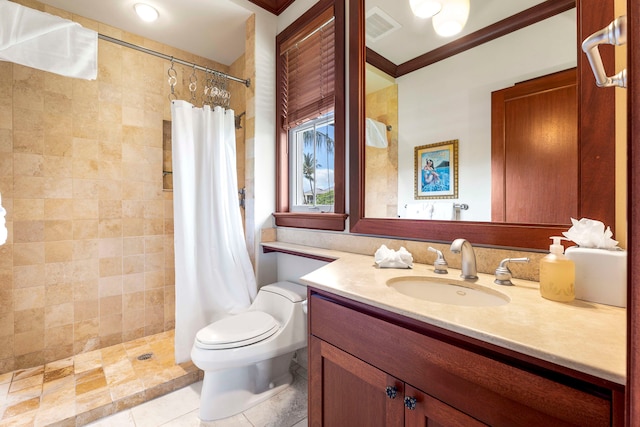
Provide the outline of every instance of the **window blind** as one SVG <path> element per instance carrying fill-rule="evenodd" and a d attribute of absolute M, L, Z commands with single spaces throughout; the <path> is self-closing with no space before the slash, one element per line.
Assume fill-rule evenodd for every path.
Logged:
<path fill-rule="evenodd" d="M 282 113 L 282 125 L 286 130 L 316 118 L 333 110 L 335 101 L 335 27 L 332 7 L 303 29 L 294 37 L 281 46 L 280 60 L 283 69 L 281 87 L 284 106 Z"/>

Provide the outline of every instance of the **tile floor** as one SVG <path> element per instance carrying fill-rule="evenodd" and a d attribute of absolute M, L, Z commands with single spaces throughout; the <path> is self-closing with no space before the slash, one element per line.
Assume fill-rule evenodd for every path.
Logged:
<path fill-rule="evenodd" d="M 19 426 L 52 426 L 61 427 L 86 425 L 93 422 L 93 426 L 245 426 L 249 427 L 268 426 L 286 427 L 306 425 L 307 371 L 299 366 L 295 370 L 295 380 L 292 386 L 265 402 L 237 416 L 216 423 L 199 423 L 198 412 L 202 373 L 191 363 L 176 365 L 174 361 L 174 331 L 170 331 L 86 353 L 33 368 L 20 370 L 0 375 L 0 427 Z M 149 354 L 153 356 L 139 361 L 139 356 Z"/>
<path fill-rule="evenodd" d="M 241 414 L 222 420 L 211 422 L 201 422 L 198 417 L 202 380 L 179 390 L 127 410 L 99 420 L 89 425 L 91 427 L 223 427 L 307 427 L 307 388 L 306 369 L 298 368 L 295 372 L 293 384 L 289 387 L 270 399 L 257 405 Z"/>

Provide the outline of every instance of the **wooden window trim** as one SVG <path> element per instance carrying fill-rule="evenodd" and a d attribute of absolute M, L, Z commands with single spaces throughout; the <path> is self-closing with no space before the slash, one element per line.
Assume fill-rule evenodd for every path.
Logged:
<path fill-rule="evenodd" d="M 276 210 L 273 214 L 277 226 L 338 231 L 344 231 L 347 215 L 345 211 L 345 156 L 346 148 L 345 125 L 346 110 L 345 93 L 345 1 L 321 0 L 276 37 L 276 175 Z M 334 113 L 335 133 L 334 137 L 335 145 L 334 149 L 335 163 L 334 167 L 335 191 L 334 213 L 308 213 L 290 212 L 289 185 L 288 133 L 282 122 L 282 115 L 285 108 L 285 103 L 280 88 L 283 70 L 280 58 L 281 48 L 307 25 L 315 20 L 321 19 L 323 13 L 330 8 L 334 8 L 335 24 L 335 102 Z"/>

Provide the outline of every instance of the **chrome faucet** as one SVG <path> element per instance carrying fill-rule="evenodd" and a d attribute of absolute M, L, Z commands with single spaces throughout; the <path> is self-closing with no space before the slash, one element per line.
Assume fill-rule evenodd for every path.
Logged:
<path fill-rule="evenodd" d="M 461 277 L 465 279 L 476 279 L 478 278 L 477 274 L 476 259 L 473 248 L 470 242 L 465 239 L 461 238 L 453 241 L 450 250 L 454 253 L 461 253 L 461 258 L 462 272 Z"/>
<path fill-rule="evenodd" d="M 438 274 L 447 274 L 448 270 L 447 271 L 448 265 L 448 264 L 443 255 L 441 251 L 430 246 L 429 245 L 428 250 L 437 254 L 437 258 L 434 262 L 434 272 Z"/>
<path fill-rule="evenodd" d="M 528 258 L 505 258 L 500 262 L 499 266 L 495 271 L 495 278 L 494 283 L 501 285 L 508 286 L 512 286 L 513 284 L 511 281 L 512 275 L 511 271 L 507 265 L 510 262 L 522 262 L 527 263 L 531 260 Z"/>

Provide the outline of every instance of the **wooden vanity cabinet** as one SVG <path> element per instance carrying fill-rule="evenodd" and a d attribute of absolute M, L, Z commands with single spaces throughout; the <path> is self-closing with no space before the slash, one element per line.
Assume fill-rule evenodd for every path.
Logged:
<path fill-rule="evenodd" d="M 491 346 L 414 320 L 328 293 L 309 288 L 309 422 L 311 426 L 339 427 L 344 426 L 558 426 L 622 426 L 624 411 L 624 387 L 620 385 L 526 356 Z M 415 409 L 405 408 L 405 397 L 415 399 Z"/>

